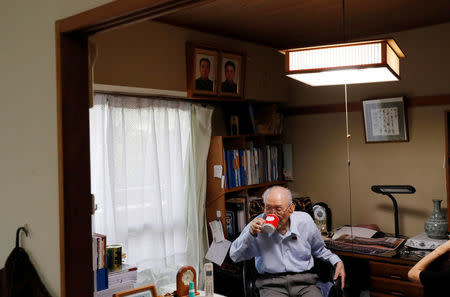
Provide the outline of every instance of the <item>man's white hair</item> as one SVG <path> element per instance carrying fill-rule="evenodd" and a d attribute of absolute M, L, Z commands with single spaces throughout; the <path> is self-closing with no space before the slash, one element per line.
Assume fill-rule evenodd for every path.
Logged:
<path fill-rule="evenodd" d="M 288 188 L 280 186 L 272 186 L 265 191 L 262 196 L 264 204 L 266 204 L 268 196 L 269 196 L 272 191 L 280 190 L 285 192 L 285 195 L 282 196 L 286 199 L 287 205 L 290 205 L 292 202 L 292 194 L 291 192 Z"/>

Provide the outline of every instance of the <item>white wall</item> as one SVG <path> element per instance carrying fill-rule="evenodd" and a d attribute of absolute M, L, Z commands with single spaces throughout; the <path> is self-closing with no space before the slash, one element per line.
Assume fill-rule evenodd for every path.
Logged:
<path fill-rule="evenodd" d="M 10 1 L 0 1 L 0 87 L 1 91 L 0 126 L 0 254 L 0 267 L 3 267 L 6 260 L 15 243 L 15 231 L 20 225 L 28 224 L 33 236 L 23 240 L 23 245 L 52 296 L 60 296 L 59 206 L 58 184 L 57 125 L 55 35 L 55 21 L 109 2 L 105 0 L 51 0 L 29 1 L 20 0 Z"/>

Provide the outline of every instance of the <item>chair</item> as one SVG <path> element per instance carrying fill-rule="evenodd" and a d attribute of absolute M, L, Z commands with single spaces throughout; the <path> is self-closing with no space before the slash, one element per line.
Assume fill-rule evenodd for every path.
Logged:
<path fill-rule="evenodd" d="M 333 284 L 327 297 L 339 297 L 343 296 L 340 277 L 335 281 L 333 280 L 335 268 L 328 262 L 314 258 L 314 266 L 313 271 L 317 273 L 319 277 L 319 281 L 323 283 L 332 282 Z M 254 259 L 250 260 L 244 261 L 243 268 L 243 275 L 244 293 L 245 297 L 259 297 L 259 293 L 255 284 L 258 273 L 256 269 Z M 295 211 L 303 211 L 309 214 L 313 219 L 313 207 L 309 197 L 302 197 L 298 198 L 293 198 L 293 202 L 295 206 Z M 255 209 L 255 213 L 259 211 L 259 213 L 263 212 L 263 208 Z M 331 224 L 331 220 L 329 223 L 326 224 Z"/>
<path fill-rule="evenodd" d="M 340 277 L 335 281 L 333 280 L 334 274 L 334 267 L 328 262 L 318 259 L 314 258 L 314 265 L 313 272 L 317 273 L 319 277 L 319 281 L 325 283 L 332 282 L 332 286 L 329 293 L 327 297 L 339 297 L 343 296 Z M 244 261 L 243 266 L 243 277 L 244 293 L 244 297 L 259 297 L 259 292 L 255 284 L 257 277 L 258 273 L 256 269 L 254 259 Z"/>

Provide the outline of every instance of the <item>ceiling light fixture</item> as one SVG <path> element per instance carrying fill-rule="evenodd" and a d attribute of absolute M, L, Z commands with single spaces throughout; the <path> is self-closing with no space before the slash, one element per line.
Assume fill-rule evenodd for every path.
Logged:
<path fill-rule="evenodd" d="M 285 55 L 286 75 L 292 78 L 312 86 L 319 86 L 366 83 L 392 81 L 396 81 L 400 79 L 400 58 L 406 57 L 393 39 L 376 40 L 344 43 L 338 44 L 291 49 L 280 51 Z"/>

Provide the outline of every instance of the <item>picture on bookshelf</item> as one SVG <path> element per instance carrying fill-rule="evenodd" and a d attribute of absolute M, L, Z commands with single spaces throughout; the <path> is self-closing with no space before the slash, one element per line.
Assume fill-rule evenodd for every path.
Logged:
<path fill-rule="evenodd" d="M 281 134 L 283 130 L 283 114 L 279 112 L 277 104 L 249 104 L 249 111 L 250 121 L 252 124 L 252 129 L 254 129 L 255 133 L 259 134 L 274 135 Z"/>

